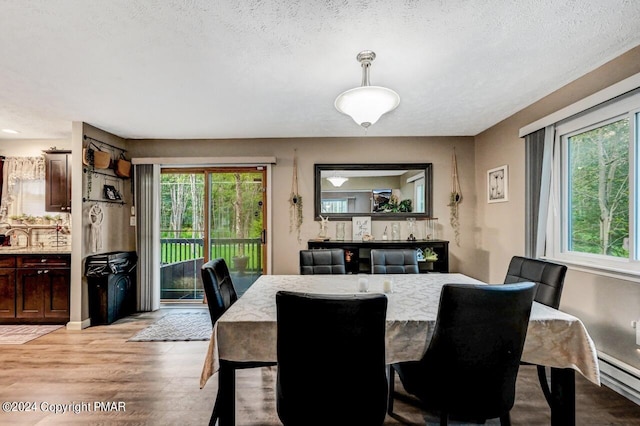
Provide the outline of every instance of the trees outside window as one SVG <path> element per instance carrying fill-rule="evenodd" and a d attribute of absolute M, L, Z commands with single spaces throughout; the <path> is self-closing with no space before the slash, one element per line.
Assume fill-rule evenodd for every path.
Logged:
<path fill-rule="evenodd" d="M 555 128 L 556 147 L 553 157 L 552 196 L 549 202 L 549 216 L 551 220 L 546 249 L 547 257 L 567 262 L 573 262 L 591 268 L 597 268 L 635 274 L 640 273 L 640 174 L 640 164 L 638 128 L 640 109 L 640 90 L 609 102 L 557 124 Z"/>
<path fill-rule="evenodd" d="M 569 206 L 568 216 L 570 251 L 599 254 L 628 258 L 629 216 L 629 119 L 625 118 L 567 137 L 568 162 Z"/>

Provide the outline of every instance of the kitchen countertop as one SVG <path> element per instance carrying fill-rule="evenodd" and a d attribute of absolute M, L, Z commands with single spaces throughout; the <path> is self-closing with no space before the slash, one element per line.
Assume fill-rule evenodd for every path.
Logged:
<path fill-rule="evenodd" d="M 71 254 L 71 245 L 55 247 L 16 247 L 4 246 L 0 247 L 0 255 L 5 254 Z"/>

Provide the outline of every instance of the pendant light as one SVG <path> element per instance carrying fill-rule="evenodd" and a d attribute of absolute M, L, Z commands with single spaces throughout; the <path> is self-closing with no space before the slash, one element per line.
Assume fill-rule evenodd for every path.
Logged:
<path fill-rule="evenodd" d="M 347 181 L 348 181 L 348 178 L 339 176 L 332 176 L 325 178 L 335 187 L 339 187 Z"/>
<path fill-rule="evenodd" d="M 340 94 L 335 101 L 335 106 L 338 111 L 352 117 L 355 122 L 366 129 L 377 121 L 382 115 L 395 109 L 400 104 L 400 96 L 394 91 L 384 87 L 370 85 L 369 76 L 369 69 L 373 60 L 377 57 L 373 51 L 366 50 L 361 52 L 357 56 L 357 60 L 361 63 L 362 71 L 362 82 L 361 87 L 348 90 Z"/>

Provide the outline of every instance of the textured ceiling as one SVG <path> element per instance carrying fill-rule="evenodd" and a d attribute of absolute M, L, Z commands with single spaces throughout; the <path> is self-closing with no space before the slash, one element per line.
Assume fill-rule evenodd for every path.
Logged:
<path fill-rule="evenodd" d="M 332 104 L 339 93 L 360 84 L 361 72 L 355 57 L 360 50 L 371 49 L 378 55 L 371 68 L 371 84 L 393 88 L 401 97 L 401 105 L 368 130 L 370 136 L 474 135 L 640 43 L 640 0 L 488 0 L 484 1 L 454 0 L 356 1 L 228 0 L 58 0 L 54 1 L 0 0 L 0 127 L 20 130 L 19 138 L 69 138 L 72 121 L 84 121 L 126 138 L 233 138 L 362 136 L 365 132 L 349 118 L 337 112 Z M 0 133 L 0 138 L 13 139 L 17 137 Z"/>

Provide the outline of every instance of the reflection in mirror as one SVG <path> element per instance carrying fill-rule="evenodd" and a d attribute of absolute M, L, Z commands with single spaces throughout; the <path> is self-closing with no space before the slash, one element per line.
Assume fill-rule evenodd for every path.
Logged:
<path fill-rule="evenodd" d="M 431 217 L 431 186 L 432 182 L 431 163 L 420 164 L 369 164 L 353 165 L 321 164 L 315 166 L 316 192 L 316 217 L 325 216 L 347 219 L 355 215 L 370 215 L 375 219 L 390 219 L 394 217 Z"/>

